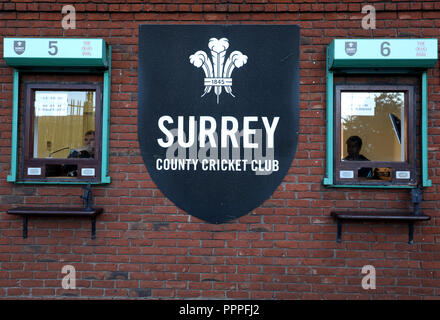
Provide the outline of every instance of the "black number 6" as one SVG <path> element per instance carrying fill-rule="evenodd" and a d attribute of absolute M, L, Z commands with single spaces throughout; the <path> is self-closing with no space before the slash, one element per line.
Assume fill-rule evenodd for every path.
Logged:
<path fill-rule="evenodd" d="M 58 52 L 58 49 L 56 45 L 57 43 L 57 41 L 49 41 L 49 49 L 55 49 L 52 51 L 49 50 L 48 53 L 53 56 L 54 54 L 55 56 Z"/>
<path fill-rule="evenodd" d="M 389 45 L 390 47 L 390 43 L 388 42 L 382 42 L 381 45 L 381 54 L 384 56 L 389 56 L 391 51 Z M 387 47 L 384 46 L 387 45 Z"/>

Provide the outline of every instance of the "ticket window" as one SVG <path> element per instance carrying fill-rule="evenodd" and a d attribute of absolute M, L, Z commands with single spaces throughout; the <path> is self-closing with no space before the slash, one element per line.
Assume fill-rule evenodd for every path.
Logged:
<path fill-rule="evenodd" d="M 337 85 L 335 89 L 335 125 L 334 146 L 335 180 L 336 184 L 373 185 L 407 185 L 416 184 L 415 161 L 415 109 L 414 88 L 410 86 L 391 86 Z"/>
<path fill-rule="evenodd" d="M 111 75 L 111 47 L 103 39 L 75 38 L 19 38 L 3 38 L 3 58 L 6 64 L 12 68 L 12 119 L 10 172 L 7 177 L 8 182 L 20 184 L 109 184 L 111 180 L 108 174 L 109 154 L 110 103 Z"/>
<path fill-rule="evenodd" d="M 26 86 L 23 146 L 24 153 L 21 177 L 26 180 L 66 181 L 85 180 L 94 181 L 98 179 L 100 173 L 101 151 L 101 134 L 102 94 L 101 86 L 97 84 L 43 84 L 33 83 Z"/>
<path fill-rule="evenodd" d="M 428 70 L 435 67 L 438 59 L 438 39 L 400 39 L 335 39 L 328 44 L 326 55 L 326 173 L 322 183 L 328 187 L 391 188 L 414 188 L 418 186 L 426 187 L 433 186 L 428 173 Z"/>

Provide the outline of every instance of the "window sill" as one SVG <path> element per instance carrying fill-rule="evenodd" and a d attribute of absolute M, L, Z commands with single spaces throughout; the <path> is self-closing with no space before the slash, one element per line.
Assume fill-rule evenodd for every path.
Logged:
<path fill-rule="evenodd" d="M 371 184 L 352 184 L 348 185 L 340 184 L 331 184 L 326 181 L 324 178 L 323 185 L 329 188 L 365 188 L 392 189 L 412 189 L 417 188 L 417 185 L 412 185 L 408 184 L 404 185 L 393 185 L 389 184 L 385 185 Z"/>
<path fill-rule="evenodd" d="M 18 181 L 8 180 L 8 182 L 12 182 L 16 184 L 36 184 L 45 185 L 43 184 L 50 185 L 89 185 L 87 184 L 95 185 L 99 185 L 110 184 L 111 180 L 110 181 L 110 177 L 104 177 L 106 178 L 100 181 L 96 180 L 97 181 L 91 181 L 83 179 L 83 180 L 70 181 L 54 180 L 50 181 L 44 180 L 22 180 Z"/>

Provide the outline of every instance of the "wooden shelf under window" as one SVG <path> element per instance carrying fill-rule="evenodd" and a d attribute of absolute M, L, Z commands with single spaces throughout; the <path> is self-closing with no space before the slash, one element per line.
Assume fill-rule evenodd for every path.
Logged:
<path fill-rule="evenodd" d="M 386 221 L 403 222 L 407 222 L 409 227 L 409 243 L 413 244 L 414 222 L 421 221 L 425 221 L 430 220 L 430 216 L 422 214 L 415 215 L 412 211 L 377 211 L 373 212 L 369 211 L 332 211 L 331 216 L 335 218 L 337 222 L 337 242 L 341 242 L 342 225 L 342 221 L 349 220 L 356 221 Z"/>
<path fill-rule="evenodd" d="M 23 238 L 27 238 L 27 227 L 28 217 L 33 216 L 55 216 L 64 217 L 68 216 L 70 217 L 74 216 L 89 217 L 91 218 L 91 238 L 95 240 L 96 234 L 96 216 L 103 212 L 103 208 L 92 208 L 91 210 L 81 207 L 30 207 L 20 207 L 14 208 L 7 210 L 7 214 L 18 215 L 23 217 Z"/>

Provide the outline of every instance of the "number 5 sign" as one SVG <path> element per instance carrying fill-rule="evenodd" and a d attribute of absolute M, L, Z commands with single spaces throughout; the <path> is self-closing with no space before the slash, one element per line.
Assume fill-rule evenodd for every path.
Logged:
<path fill-rule="evenodd" d="M 4 58 L 9 65 L 21 66 L 42 65 L 55 66 L 68 64 L 74 66 L 106 66 L 106 48 L 104 40 L 100 39 L 71 39 L 37 38 L 4 38 Z"/>
<path fill-rule="evenodd" d="M 56 55 L 58 52 L 57 41 L 49 41 L 49 49 L 48 53 L 52 56 Z M 50 50 L 53 49 L 52 51 Z"/>

